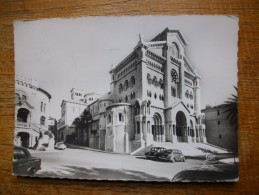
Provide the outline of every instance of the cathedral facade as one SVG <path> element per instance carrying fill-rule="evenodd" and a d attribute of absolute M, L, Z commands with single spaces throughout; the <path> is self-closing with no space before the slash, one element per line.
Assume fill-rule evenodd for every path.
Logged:
<path fill-rule="evenodd" d="M 201 142 L 206 143 L 205 126 L 202 121 L 205 116 L 201 113 L 200 102 L 200 76 L 196 68 L 190 63 L 185 54 L 187 44 L 179 30 L 166 29 L 149 41 L 144 41 L 142 35 L 136 46 L 130 54 L 110 71 L 111 78 L 110 89 L 110 93 L 90 104 L 87 108 L 93 116 L 92 128 L 98 133 L 89 138 L 89 146 L 95 148 L 113 152 L 126 153 L 130 153 L 135 151 L 140 148 L 148 146 L 155 142 L 163 142 L 182 143 L 180 142 L 192 143 Z M 103 101 L 108 101 L 105 105 L 101 105 Z M 92 107 L 96 107 L 95 112 L 93 111 Z"/>

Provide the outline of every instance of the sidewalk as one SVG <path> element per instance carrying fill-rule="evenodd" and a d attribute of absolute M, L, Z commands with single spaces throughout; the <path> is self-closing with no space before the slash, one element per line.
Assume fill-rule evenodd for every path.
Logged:
<path fill-rule="evenodd" d="M 67 144 L 65 145 L 69 148 L 80 149 L 93 151 L 97 152 L 106 153 L 114 154 L 125 155 L 129 155 L 131 154 L 125 153 L 119 153 L 107 151 L 96 149 L 84 146 L 75 145 L 71 144 Z"/>

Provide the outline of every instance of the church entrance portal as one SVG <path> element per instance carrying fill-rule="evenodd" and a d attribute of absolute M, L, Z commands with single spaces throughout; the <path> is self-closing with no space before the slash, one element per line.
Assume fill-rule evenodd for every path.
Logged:
<path fill-rule="evenodd" d="M 21 146 L 28 148 L 29 146 L 29 140 L 30 136 L 29 133 L 25 132 L 20 132 L 16 135 L 20 137 L 21 142 Z"/>
<path fill-rule="evenodd" d="M 177 111 L 176 118 L 176 129 L 177 141 L 180 142 L 188 142 L 187 137 L 187 123 L 185 114 L 181 111 L 179 111 L 178 113 Z"/>
<path fill-rule="evenodd" d="M 157 142 L 163 142 L 164 140 L 163 141 L 164 137 L 163 139 L 164 135 L 164 126 L 162 124 L 162 118 L 160 114 L 156 113 L 155 113 L 153 117 L 153 123 L 152 128 L 153 140 Z"/>

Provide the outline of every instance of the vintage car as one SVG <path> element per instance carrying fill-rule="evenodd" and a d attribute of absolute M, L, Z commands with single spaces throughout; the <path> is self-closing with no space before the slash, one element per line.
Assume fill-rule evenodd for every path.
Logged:
<path fill-rule="evenodd" d="M 158 154 L 165 151 L 166 149 L 167 148 L 159 147 L 152 147 L 149 151 L 145 153 L 146 158 L 151 159 L 157 159 L 157 154 Z"/>
<path fill-rule="evenodd" d="M 40 158 L 32 157 L 30 153 L 26 148 L 18 146 L 14 146 L 13 159 L 13 174 L 16 175 L 26 176 L 30 175 L 34 175 L 35 172 L 41 169 L 41 160 Z"/>
<path fill-rule="evenodd" d="M 54 147 L 56 149 L 61 150 L 65 150 L 66 149 L 66 145 L 62 142 L 57 142 Z"/>
<path fill-rule="evenodd" d="M 183 162 L 185 162 L 185 157 L 180 150 L 174 149 L 168 149 L 158 154 L 157 155 L 157 159 L 162 160 L 164 160 L 174 162 L 178 161 Z"/>

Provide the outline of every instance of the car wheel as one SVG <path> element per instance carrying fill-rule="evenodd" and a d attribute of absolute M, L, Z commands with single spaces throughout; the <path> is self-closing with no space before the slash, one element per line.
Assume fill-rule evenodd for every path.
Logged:
<path fill-rule="evenodd" d="M 173 164 L 175 162 L 175 158 L 174 157 L 170 157 L 172 158 L 170 159 Z"/>
<path fill-rule="evenodd" d="M 186 161 L 185 156 L 182 160 L 182 162 L 185 162 Z"/>
<path fill-rule="evenodd" d="M 36 169 L 35 168 L 31 168 L 29 171 L 29 175 L 34 175 L 36 171 Z"/>

